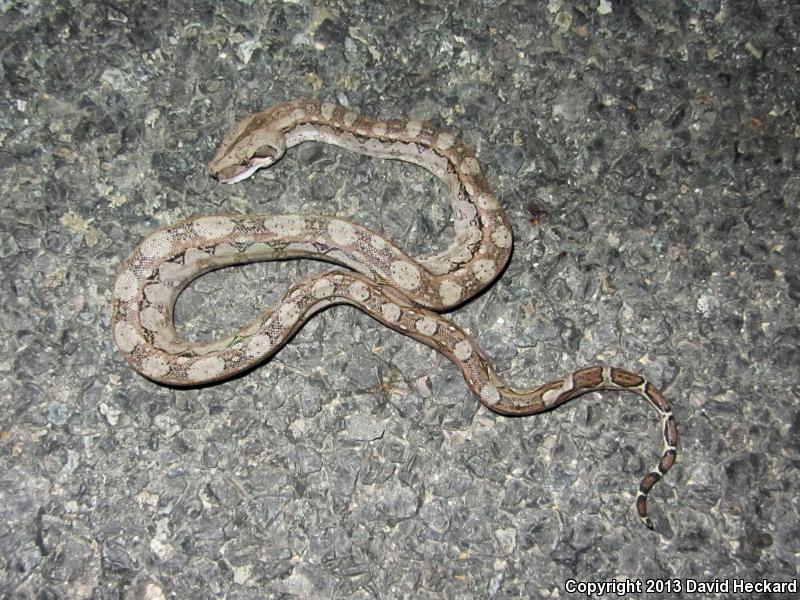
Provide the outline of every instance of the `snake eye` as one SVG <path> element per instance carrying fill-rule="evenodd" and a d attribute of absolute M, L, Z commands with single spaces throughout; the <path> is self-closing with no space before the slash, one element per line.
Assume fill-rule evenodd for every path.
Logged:
<path fill-rule="evenodd" d="M 253 154 L 253 158 L 274 158 L 276 155 L 276 151 L 272 146 L 268 145 L 263 145 L 257 149 Z"/>

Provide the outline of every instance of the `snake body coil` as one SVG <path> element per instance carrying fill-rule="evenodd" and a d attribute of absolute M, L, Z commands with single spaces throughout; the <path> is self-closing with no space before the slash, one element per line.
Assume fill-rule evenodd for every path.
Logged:
<path fill-rule="evenodd" d="M 165 384 L 185 386 L 225 379 L 271 357 L 313 314 L 332 304 L 351 304 L 390 328 L 436 349 L 459 367 L 470 389 L 490 410 L 509 415 L 528 415 L 547 410 L 585 393 L 600 390 L 631 391 L 648 401 L 658 412 L 663 449 L 658 465 L 641 480 L 636 503 L 639 517 L 652 529 L 646 503 L 649 490 L 673 465 L 677 451 L 677 428 L 669 404 L 658 389 L 639 375 L 606 366 L 588 367 L 530 390 L 515 390 L 501 381 L 470 336 L 437 312 L 463 303 L 491 284 L 507 263 L 513 243 L 510 224 L 491 191 L 471 150 L 455 137 L 418 121 L 391 121 L 370 119 L 339 105 L 301 99 L 276 106 L 243 119 L 229 132 L 208 167 L 221 182 L 234 183 L 277 161 L 286 149 L 306 141 L 326 142 L 369 156 L 403 160 L 424 167 L 447 184 L 451 197 L 455 236 L 450 248 L 425 260 L 411 257 L 386 238 L 362 226 L 335 217 L 306 215 L 250 215 L 226 214 L 191 218 L 158 230 L 145 238 L 121 265 L 112 293 L 111 321 L 115 340 L 128 362 L 145 377 Z M 173 309 L 178 296 L 191 281 L 207 271 L 235 264 L 301 257 L 317 258 L 352 269 L 328 271 L 305 279 L 291 286 L 279 303 L 230 336 L 211 341 L 190 342 L 179 337 L 173 325 Z"/>

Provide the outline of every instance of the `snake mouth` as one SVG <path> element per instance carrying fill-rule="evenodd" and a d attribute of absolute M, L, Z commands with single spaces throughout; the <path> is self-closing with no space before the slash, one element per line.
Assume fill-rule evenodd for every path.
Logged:
<path fill-rule="evenodd" d="M 269 157 L 260 158 L 254 156 L 247 164 L 241 165 L 233 165 L 222 169 L 216 173 L 216 177 L 220 183 L 229 184 L 234 184 L 250 177 L 259 169 L 268 166 L 274 162 L 273 158 Z"/>

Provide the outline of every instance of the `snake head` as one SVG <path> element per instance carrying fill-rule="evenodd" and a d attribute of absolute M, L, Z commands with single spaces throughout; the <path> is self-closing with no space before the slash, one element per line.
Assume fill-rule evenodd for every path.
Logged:
<path fill-rule="evenodd" d="M 208 166 L 210 174 L 222 183 L 232 184 L 248 178 L 259 169 L 270 165 L 279 160 L 285 150 L 284 136 L 280 130 L 269 126 L 264 114 L 258 113 L 239 121 L 227 134 Z"/>

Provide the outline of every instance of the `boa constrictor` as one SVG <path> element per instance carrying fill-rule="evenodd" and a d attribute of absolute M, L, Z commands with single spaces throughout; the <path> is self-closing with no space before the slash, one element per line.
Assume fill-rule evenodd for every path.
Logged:
<path fill-rule="evenodd" d="M 647 494 L 673 465 L 677 451 L 677 427 L 668 402 L 656 387 L 639 375 L 607 366 L 588 367 L 530 390 L 515 390 L 498 377 L 472 337 L 437 312 L 464 303 L 492 283 L 508 261 L 513 244 L 510 223 L 492 193 L 471 150 L 452 135 L 418 121 L 375 120 L 333 103 L 299 100 L 278 105 L 244 119 L 231 129 L 209 164 L 210 173 L 223 183 L 236 183 L 278 160 L 286 149 L 306 141 L 327 142 L 367 156 L 406 161 L 421 166 L 445 182 L 451 194 L 455 239 L 447 250 L 425 259 L 414 258 L 378 233 L 337 217 L 288 214 L 243 215 L 223 214 L 190 218 L 156 231 L 143 240 L 120 267 L 112 295 L 111 317 L 114 339 L 128 362 L 146 378 L 169 385 L 189 386 L 225 379 L 271 357 L 312 315 L 333 304 L 351 304 L 384 325 L 434 348 L 458 366 L 471 391 L 491 410 L 508 415 L 528 415 L 547 410 L 588 392 L 608 389 L 632 392 L 647 400 L 658 413 L 663 450 L 657 465 L 641 479 L 636 502 L 637 512 L 646 526 L 653 528 L 647 513 Z M 279 303 L 230 336 L 211 341 L 188 341 L 179 337 L 173 325 L 173 310 L 177 297 L 190 282 L 207 271 L 236 264 L 302 257 L 316 258 L 350 268 L 316 274 L 291 286 Z"/>

